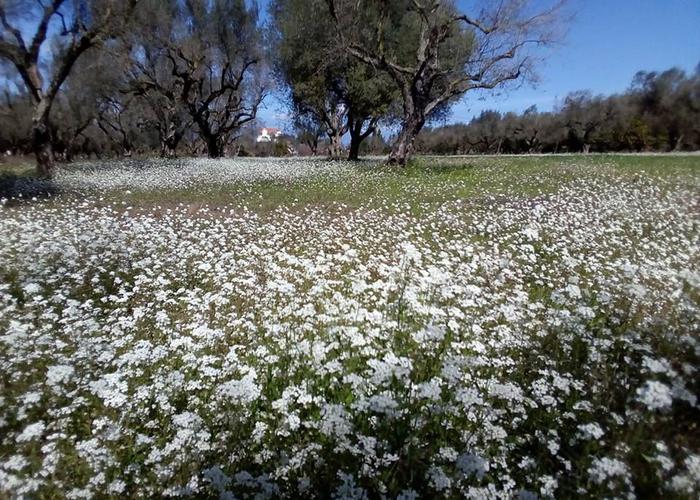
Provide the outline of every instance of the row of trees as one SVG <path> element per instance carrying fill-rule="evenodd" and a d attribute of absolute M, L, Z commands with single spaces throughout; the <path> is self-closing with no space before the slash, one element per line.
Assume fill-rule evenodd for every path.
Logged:
<path fill-rule="evenodd" d="M 417 147 L 420 151 L 440 154 L 573 152 L 606 151 L 665 151 L 700 150 L 700 64 L 694 73 L 689 75 L 677 68 L 661 72 L 640 72 L 635 76 L 629 89 L 622 94 L 605 97 L 582 91 L 569 94 L 560 106 L 552 112 L 541 113 L 533 106 L 521 114 L 484 111 L 467 124 L 457 124 L 424 130 L 419 136 Z"/>
<path fill-rule="evenodd" d="M 272 91 L 284 95 L 293 113 L 296 130 L 311 147 L 325 136 L 332 157 L 341 155 L 341 137 L 350 136 L 349 158 L 357 158 L 362 142 L 376 134 L 379 124 L 395 124 L 400 130 L 388 158 L 391 163 L 404 164 L 413 150 L 415 138 L 427 121 L 443 116 L 461 95 L 476 88 L 487 89 L 530 77 L 535 59 L 532 49 L 554 42 L 561 3 L 521 0 L 479 3 L 470 14 L 460 11 L 451 0 L 271 0 L 269 7 L 269 24 L 262 26 L 255 3 L 244 0 L 0 0 L 0 77 L 4 93 L 0 109 L 2 147 L 17 151 L 31 149 L 36 155 L 39 174 L 49 176 L 56 160 L 69 160 L 76 154 L 129 154 L 135 150 L 170 156 L 180 151 L 217 157 L 237 150 L 243 128 L 254 121 L 266 95 Z"/>
<path fill-rule="evenodd" d="M 3 139 L 13 149 L 31 148 L 36 154 L 39 174 L 49 177 L 55 159 L 68 160 L 76 153 L 118 152 L 129 156 L 135 147 L 148 151 L 158 150 L 162 156 L 174 155 L 184 137 L 188 137 L 193 154 L 203 146 L 211 157 L 219 157 L 235 132 L 254 119 L 265 94 L 265 57 L 256 9 L 247 7 L 244 0 L 199 1 L 75 0 L 4 1 L 0 5 L 0 54 L 5 60 L 4 71 L 7 85 L 2 113 L 4 119 L 18 124 Z M 34 33 L 26 38 L 19 26 L 33 22 Z"/>

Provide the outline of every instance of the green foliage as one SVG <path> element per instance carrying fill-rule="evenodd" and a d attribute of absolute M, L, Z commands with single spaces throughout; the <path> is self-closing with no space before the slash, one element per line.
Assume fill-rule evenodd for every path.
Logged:
<path fill-rule="evenodd" d="M 321 0 L 277 0 L 269 5 L 273 23 L 273 45 L 274 63 L 277 77 L 289 91 L 289 97 L 292 107 L 298 115 L 310 115 L 318 122 L 325 122 L 340 108 L 345 108 L 349 117 L 366 119 L 383 116 L 396 95 L 391 83 L 385 75 L 361 63 L 347 55 L 335 36 L 335 30 L 325 2 Z"/>
<path fill-rule="evenodd" d="M 423 131 L 417 141 L 418 151 L 440 154 L 572 152 L 645 151 L 657 151 L 700 150 L 700 72 L 688 75 L 676 68 L 660 73 L 639 72 L 627 93 L 605 97 L 593 95 L 586 91 L 573 92 L 567 96 L 561 108 L 552 112 L 539 112 L 531 107 L 519 116 L 512 113 L 502 114 L 495 111 L 484 111 L 467 124 L 455 124 Z"/>
<path fill-rule="evenodd" d="M 411 68 L 418 64 L 416 57 L 421 39 L 421 30 L 430 29 L 423 21 L 412 0 L 393 0 L 385 2 L 359 1 L 351 11 L 353 19 L 353 32 L 348 34 L 351 39 L 372 53 L 379 55 L 400 66 Z M 432 75 L 425 79 L 430 87 L 425 97 L 427 101 L 434 99 L 445 91 L 450 82 L 466 76 L 466 63 L 477 48 L 475 33 L 463 24 L 453 22 L 445 26 L 446 32 L 437 45 L 440 73 L 438 77 Z M 445 2 L 439 6 L 435 12 L 430 15 L 431 26 L 439 26 L 448 18 L 457 14 L 456 6 L 449 2 Z M 431 117 L 445 116 L 454 100 L 438 107 Z M 337 2 L 342 7 L 345 2 Z"/>
<path fill-rule="evenodd" d="M 275 141 L 273 144 L 273 156 L 279 157 L 281 156 L 285 156 L 288 154 L 288 150 L 289 144 L 285 141 Z"/>

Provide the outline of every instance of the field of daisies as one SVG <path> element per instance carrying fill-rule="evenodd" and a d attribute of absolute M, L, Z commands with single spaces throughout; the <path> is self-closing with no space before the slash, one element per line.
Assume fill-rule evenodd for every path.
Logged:
<path fill-rule="evenodd" d="M 217 498 L 623 498 L 697 498 L 700 481 L 700 157 L 565 157 L 424 159 L 401 171 L 370 161 L 354 164 L 305 159 L 152 160 L 76 164 L 58 172 L 50 197 L 25 195 L 0 199 L 0 498 L 93 498 L 187 496 Z"/>

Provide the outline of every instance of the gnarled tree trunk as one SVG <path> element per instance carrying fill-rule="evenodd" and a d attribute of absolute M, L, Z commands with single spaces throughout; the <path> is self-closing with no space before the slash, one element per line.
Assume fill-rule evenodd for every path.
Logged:
<path fill-rule="evenodd" d="M 207 153 L 209 158 L 220 158 L 222 155 L 222 149 L 220 144 L 219 137 L 215 135 L 206 135 L 205 139 L 207 147 Z"/>
<path fill-rule="evenodd" d="M 161 139 L 160 156 L 163 158 L 175 158 L 177 155 L 177 147 L 182 139 L 183 133 L 180 131 L 171 131 L 161 135 Z"/>
<path fill-rule="evenodd" d="M 206 146 L 207 154 L 209 158 L 219 158 L 222 156 L 223 146 L 220 134 L 213 130 L 209 123 L 202 113 L 198 113 L 195 117 L 195 121 L 197 124 L 200 132 L 200 136 L 203 140 Z"/>
<path fill-rule="evenodd" d="M 422 128 L 425 122 L 425 118 L 417 114 L 413 114 L 405 118 L 402 127 L 396 140 L 393 145 L 388 159 L 387 164 L 392 165 L 405 166 L 409 158 L 413 151 L 416 137 Z"/>
<path fill-rule="evenodd" d="M 356 119 L 349 118 L 348 128 L 350 135 L 350 142 L 348 160 L 353 161 L 359 160 L 359 152 L 361 143 L 375 130 L 378 118 L 372 118 L 369 123 L 365 131 L 361 130 L 366 120 L 362 118 Z"/>
<path fill-rule="evenodd" d="M 53 175 L 54 160 L 51 130 L 49 120 L 50 104 L 47 100 L 43 99 L 36 105 L 32 120 L 32 147 L 35 154 L 37 165 L 37 173 L 40 178 L 49 178 Z"/>
<path fill-rule="evenodd" d="M 330 159 L 335 160 L 339 160 L 342 155 L 342 143 L 341 141 L 342 135 L 339 130 L 329 130 L 327 133 L 329 140 L 328 155 Z"/>
<path fill-rule="evenodd" d="M 341 106 L 335 106 L 328 110 L 323 109 L 323 114 L 321 118 L 325 128 L 325 132 L 329 140 L 328 153 L 329 159 L 336 160 L 340 160 L 343 152 L 342 141 L 342 137 L 348 130 L 349 121 L 347 118 L 347 110 Z"/>

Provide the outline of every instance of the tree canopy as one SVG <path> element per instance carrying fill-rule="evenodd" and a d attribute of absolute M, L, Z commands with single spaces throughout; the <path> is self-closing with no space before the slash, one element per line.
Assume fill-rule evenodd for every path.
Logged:
<path fill-rule="evenodd" d="M 389 153 L 389 163 L 404 165 L 414 151 L 444 153 L 504 153 L 680 150 L 699 149 L 700 72 L 689 74 L 675 68 L 660 72 L 639 71 L 626 93 L 602 97 L 583 90 L 570 93 L 554 111 L 542 112 L 533 107 L 521 114 L 485 111 L 468 123 L 430 128 L 448 116 L 455 103 L 476 89 L 495 89 L 533 79 L 544 49 L 561 39 L 565 13 L 562 1 L 505 0 L 501 2 L 470 2 L 463 8 L 448 0 L 270 0 L 264 22 L 254 1 L 244 0 L 3 0 L 0 4 L 0 77 L 5 84 L 0 97 L 0 148 L 13 154 L 36 154 L 39 175 L 50 177 L 54 163 L 81 156 L 198 155 L 325 153 L 334 158 L 358 159 L 361 152 Z M 269 94 L 276 94 L 289 110 L 289 127 L 276 144 L 255 143 L 259 112 Z"/>

